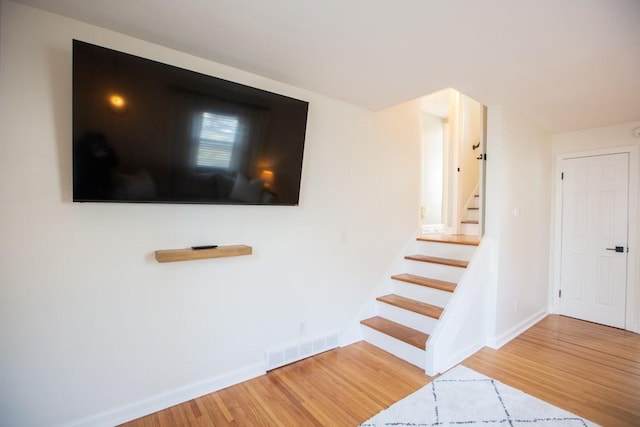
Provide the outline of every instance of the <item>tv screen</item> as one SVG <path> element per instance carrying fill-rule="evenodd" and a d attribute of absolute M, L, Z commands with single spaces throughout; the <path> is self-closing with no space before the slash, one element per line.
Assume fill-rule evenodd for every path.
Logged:
<path fill-rule="evenodd" d="M 298 205 L 308 107 L 307 102 L 75 40 L 73 44 L 73 200 L 77 202 L 129 202 L 282 205 Z"/>

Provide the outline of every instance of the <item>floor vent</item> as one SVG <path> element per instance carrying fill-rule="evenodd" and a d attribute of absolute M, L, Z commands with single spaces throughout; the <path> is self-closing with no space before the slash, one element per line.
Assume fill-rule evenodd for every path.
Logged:
<path fill-rule="evenodd" d="M 308 338 L 280 347 L 272 348 L 266 351 L 266 371 L 271 370 L 306 358 L 338 347 L 338 333 L 330 335 Z"/>

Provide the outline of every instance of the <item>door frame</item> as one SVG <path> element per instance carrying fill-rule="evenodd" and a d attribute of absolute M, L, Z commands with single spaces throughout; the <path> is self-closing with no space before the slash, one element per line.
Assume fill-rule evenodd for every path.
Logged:
<path fill-rule="evenodd" d="M 636 278 L 637 270 L 635 260 L 638 259 L 637 233 L 638 197 L 638 146 L 623 146 L 585 151 L 561 153 L 556 155 L 553 181 L 555 196 L 553 218 L 551 262 L 550 275 L 550 303 L 549 312 L 558 314 L 560 302 L 559 296 L 561 273 L 562 241 L 562 205 L 563 197 L 561 173 L 563 161 L 568 159 L 627 153 L 629 157 L 629 183 L 628 190 L 629 194 L 628 215 L 628 240 L 629 256 L 627 264 L 625 329 L 640 333 L 640 284 Z M 639 304 L 634 304 L 637 298 Z"/>

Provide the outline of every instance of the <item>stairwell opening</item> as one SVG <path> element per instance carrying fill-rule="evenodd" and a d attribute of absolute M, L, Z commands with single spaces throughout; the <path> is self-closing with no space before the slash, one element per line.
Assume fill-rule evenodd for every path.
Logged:
<path fill-rule="evenodd" d="M 457 234 L 482 235 L 482 226 L 484 171 L 484 163 L 486 159 L 485 128 L 486 107 L 469 97 L 452 88 L 448 88 L 421 98 L 422 144 L 422 160 L 421 225 L 424 233 L 442 232 Z"/>

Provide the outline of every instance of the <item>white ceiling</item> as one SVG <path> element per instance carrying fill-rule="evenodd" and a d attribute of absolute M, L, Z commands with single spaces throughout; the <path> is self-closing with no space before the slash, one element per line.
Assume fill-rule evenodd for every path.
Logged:
<path fill-rule="evenodd" d="M 501 104 L 514 108 L 549 131 L 558 132 L 640 120 L 640 0 L 178 0 L 19 0 L 24 3 L 304 88 L 372 110 L 381 110 L 448 87 L 453 87 L 485 104 Z"/>
<path fill-rule="evenodd" d="M 443 119 L 448 119 L 450 112 L 450 107 L 453 93 L 453 89 L 448 88 L 427 95 L 421 98 L 421 111 L 434 115 Z"/>

